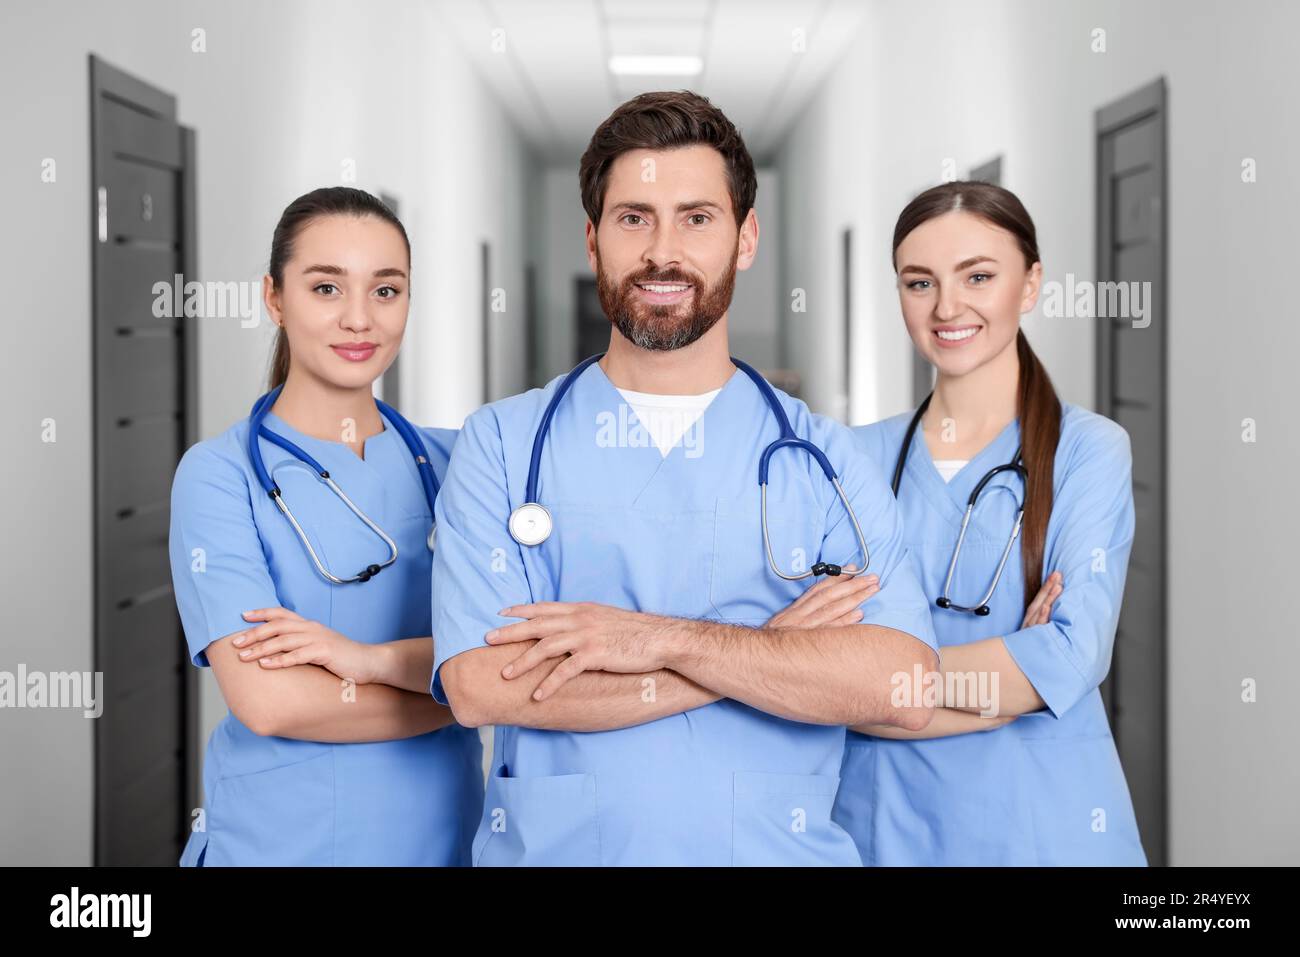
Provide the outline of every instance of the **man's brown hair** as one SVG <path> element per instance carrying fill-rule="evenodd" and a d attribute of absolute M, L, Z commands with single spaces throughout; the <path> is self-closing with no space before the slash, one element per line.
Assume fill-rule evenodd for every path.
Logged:
<path fill-rule="evenodd" d="M 696 145 L 711 146 L 722 155 L 726 168 L 730 196 L 738 227 L 756 202 L 757 182 L 752 159 L 739 132 L 727 117 L 704 96 L 684 90 L 644 93 L 619 106 L 595 131 L 581 159 L 579 174 L 582 202 L 587 215 L 594 225 L 600 224 L 610 167 L 620 155 L 636 149 L 667 150 Z"/>

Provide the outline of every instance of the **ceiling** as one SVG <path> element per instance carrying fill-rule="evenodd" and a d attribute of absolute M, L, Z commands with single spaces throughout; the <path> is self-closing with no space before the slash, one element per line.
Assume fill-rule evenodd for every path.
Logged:
<path fill-rule="evenodd" d="M 740 129 L 757 164 L 764 164 L 790 123 L 843 52 L 861 24 L 866 0 L 434 0 L 434 8 L 475 68 L 545 163 L 575 163 L 597 125 L 620 103 L 646 90 L 688 88 L 708 96 Z M 617 76 L 608 68 L 612 56 L 665 55 L 701 58 L 703 71 L 694 76 Z"/>

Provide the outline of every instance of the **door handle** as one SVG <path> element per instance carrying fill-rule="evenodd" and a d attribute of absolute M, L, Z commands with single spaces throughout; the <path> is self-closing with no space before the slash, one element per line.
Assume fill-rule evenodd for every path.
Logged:
<path fill-rule="evenodd" d="M 108 200 L 106 187 L 100 186 L 97 191 L 97 209 L 98 241 L 105 244 L 108 239 Z"/>

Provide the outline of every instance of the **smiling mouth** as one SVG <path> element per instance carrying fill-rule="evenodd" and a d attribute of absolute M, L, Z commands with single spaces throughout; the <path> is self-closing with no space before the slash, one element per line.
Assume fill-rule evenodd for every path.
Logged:
<path fill-rule="evenodd" d="M 979 326 L 972 326 L 959 329 L 936 329 L 935 334 L 942 342 L 958 342 L 966 340 L 977 334 L 979 330 Z"/>
<path fill-rule="evenodd" d="M 637 287 L 645 291 L 657 294 L 675 294 L 687 291 L 692 288 L 691 284 L 685 283 L 634 283 Z"/>
<path fill-rule="evenodd" d="M 634 285 L 637 289 L 642 300 L 652 304 L 673 304 L 682 302 L 692 293 L 693 285 L 689 283 L 677 282 L 635 282 Z"/>

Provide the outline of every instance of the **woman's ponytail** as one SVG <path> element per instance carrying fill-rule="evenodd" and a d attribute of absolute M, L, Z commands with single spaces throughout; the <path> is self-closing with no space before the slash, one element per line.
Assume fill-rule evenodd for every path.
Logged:
<path fill-rule="evenodd" d="M 1025 509 L 1021 531 L 1021 550 L 1024 579 L 1024 600 L 1026 607 L 1032 602 L 1042 584 L 1046 535 L 1053 505 L 1055 457 L 1060 435 L 1061 408 L 1058 396 L 1045 369 L 1029 344 L 1023 332 L 1018 331 L 1016 345 L 1019 364 L 1019 380 L 1017 402 L 1023 461 L 1026 470 Z"/>

